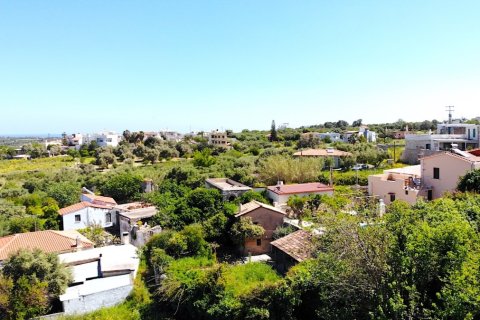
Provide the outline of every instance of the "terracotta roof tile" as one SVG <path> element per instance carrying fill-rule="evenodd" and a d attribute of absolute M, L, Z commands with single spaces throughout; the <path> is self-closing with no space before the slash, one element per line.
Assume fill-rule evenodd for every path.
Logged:
<path fill-rule="evenodd" d="M 286 213 L 279 209 L 270 205 L 265 204 L 257 201 L 253 200 L 248 203 L 241 205 L 240 210 L 235 216 L 236 217 L 242 216 L 259 208 L 262 207 L 271 211 L 285 215 Z"/>
<path fill-rule="evenodd" d="M 311 240 L 313 235 L 304 230 L 298 230 L 286 236 L 271 242 L 271 245 L 277 248 L 290 256 L 294 259 L 299 262 L 303 261 L 311 257 L 312 253 L 313 245 Z"/>
<path fill-rule="evenodd" d="M 291 194 L 305 193 L 309 193 L 326 192 L 333 191 L 333 188 L 321 183 L 315 182 L 313 183 L 293 184 L 289 185 L 285 185 L 269 186 L 267 187 L 270 191 L 280 195 Z"/>
<path fill-rule="evenodd" d="M 74 204 L 70 206 L 63 208 L 59 210 L 59 214 L 62 216 L 68 214 L 76 212 L 87 207 L 91 207 L 105 209 L 109 209 L 113 208 L 113 205 L 105 205 L 92 203 L 84 201 L 82 201 L 82 202 Z"/>
<path fill-rule="evenodd" d="M 92 203 L 101 204 L 108 204 L 117 205 L 116 201 L 113 198 L 109 197 L 102 196 L 89 194 L 87 193 L 85 193 L 82 195 L 92 200 Z"/>
<path fill-rule="evenodd" d="M 0 238 L 0 261 L 7 259 L 12 254 L 21 249 L 39 249 L 48 253 L 54 253 L 69 252 L 76 249 L 76 241 L 77 237 L 80 239 L 82 248 L 93 248 L 94 244 L 82 235 L 76 231 L 61 231 L 48 230 L 44 231 L 40 231 L 16 234 Z"/>

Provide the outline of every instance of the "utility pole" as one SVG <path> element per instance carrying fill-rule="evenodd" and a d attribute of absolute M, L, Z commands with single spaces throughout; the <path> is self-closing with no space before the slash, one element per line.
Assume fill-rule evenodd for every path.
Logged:
<path fill-rule="evenodd" d="M 393 141 L 393 149 L 394 147 L 393 154 L 393 162 L 395 165 L 396 161 L 396 143 L 397 142 Z"/>
<path fill-rule="evenodd" d="M 446 106 L 446 111 L 448 111 L 449 118 L 448 119 L 448 123 L 451 124 L 452 122 L 452 113 L 454 110 L 454 106 Z"/>

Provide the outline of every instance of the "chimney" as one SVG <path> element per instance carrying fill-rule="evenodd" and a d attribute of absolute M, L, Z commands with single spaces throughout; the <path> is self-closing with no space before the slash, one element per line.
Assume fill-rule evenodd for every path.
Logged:
<path fill-rule="evenodd" d="M 78 251 L 82 249 L 82 244 L 81 240 L 79 236 L 77 236 L 75 240 L 75 250 Z"/>
<path fill-rule="evenodd" d="M 91 191 L 85 187 L 82 187 L 82 193 L 87 193 L 91 195 L 95 195 L 94 192 Z"/>
<path fill-rule="evenodd" d="M 153 192 L 153 180 L 149 179 L 144 179 L 142 183 L 142 189 L 144 193 L 149 193 Z"/>

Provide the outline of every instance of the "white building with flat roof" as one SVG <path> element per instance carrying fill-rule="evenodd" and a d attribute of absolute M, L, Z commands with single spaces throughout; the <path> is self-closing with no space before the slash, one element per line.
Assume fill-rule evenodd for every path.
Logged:
<path fill-rule="evenodd" d="M 59 255 L 59 261 L 67 265 L 70 269 L 74 278 L 73 282 L 59 298 L 62 303 L 65 315 L 82 314 L 97 310 L 101 308 L 113 306 L 122 302 L 126 299 L 132 290 L 134 285 L 134 281 L 139 265 L 139 259 L 136 247 L 128 244 L 124 245 L 118 245 L 108 246 Z"/>

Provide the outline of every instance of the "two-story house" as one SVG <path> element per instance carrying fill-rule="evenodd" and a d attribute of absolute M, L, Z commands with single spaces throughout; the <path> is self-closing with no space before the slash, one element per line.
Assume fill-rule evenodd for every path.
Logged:
<path fill-rule="evenodd" d="M 386 170 L 381 174 L 369 176 L 369 194 L 384 200 L 386 205 L 396 200 L 403 200 L 413 204 L 420 198 L 431 200 L 439 198 L 443 196 L 445 192 L 451 192 L 456 190 L 460 178 L 471 170 L 480 169 L 480 156 L 477 156 L 474 152 L 470 153 L 458 149 L 454 149 L 450 152 L 444 152 L 436 153 L 427 157 L 422 157 L 420 165 L 396 169 Z"/>

